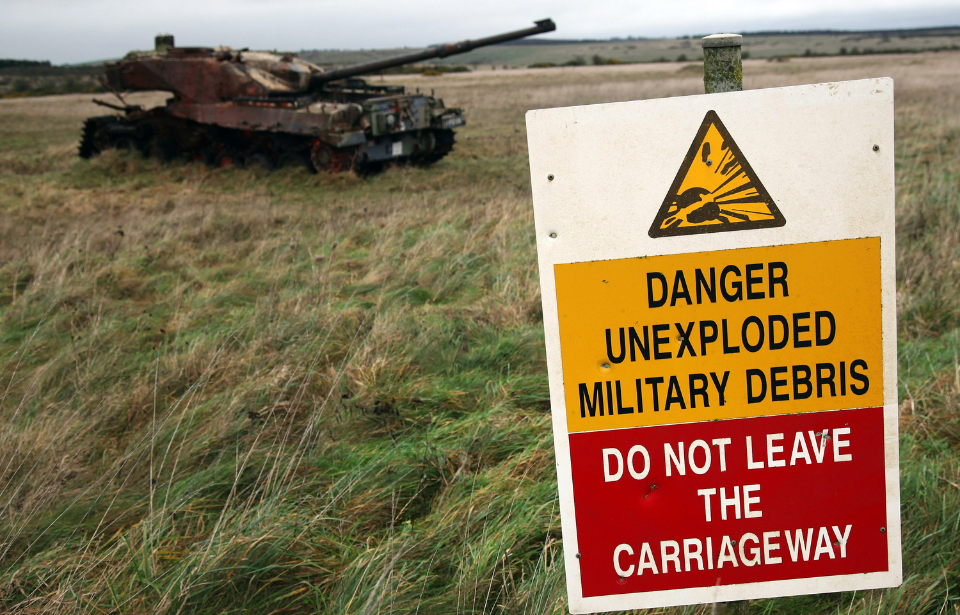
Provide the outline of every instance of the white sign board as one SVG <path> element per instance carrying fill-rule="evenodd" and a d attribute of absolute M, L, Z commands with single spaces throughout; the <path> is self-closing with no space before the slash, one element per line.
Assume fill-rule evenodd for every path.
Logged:
<path fill-rule="evenodd" d="M 570 611 L 582 613 L 886 587 L 901 584 L 896 339 L 893 84 L 889 78 L 861 81 L 530 111 L 527 125 Z"/>

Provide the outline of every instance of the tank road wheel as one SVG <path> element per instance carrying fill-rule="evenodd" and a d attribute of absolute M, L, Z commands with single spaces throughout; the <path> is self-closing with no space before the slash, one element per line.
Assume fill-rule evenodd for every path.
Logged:
<path fill-rule="evenodd" d="M 277 166 L 279 168 L 304 168 L 313 173 L 317 172 L 309 159 L 308 155 L 296 152 L 287 152 L 282 155 L 279 160 Z"/>
<path fill-rule="evenodd" d="M 255 153 L 246 157 L 244 167 L 252 169 L 261 169 L 267 171 L 272 171 L 275 167 L 273 162 L 265 153 Z"/>
<path fill-rule="evenodd" d="M 243 168 L 243 160 L 240 156 L 229 150 L 225 150 L 218 153 L 213 163 L 213 168 L 224 168 L 232 166 Z"/>
<path fill-rule="evenodd" d="M 447 129 L 433 130 L 434 144 L 433 149 L 417 157 L 415 164 L 422 167 L 428 166 L 437 162 L 451 152 L 455 143 L 455 134 L 453 130 Z"/>
<path fill-rule="evenodd" d="M 118 137 L 114 142 L 114 147 L 118 150 L 128 151 L 133 151 L 137 149 L 137 144 L 133 139 L 126 137 Z"/>
<path fill-rule="evenodd" d="M 341 172 L 348 171 L 353 169 L 360 150 L 358 146 L 343 148 L 334 148 L 318 141 L 311 148 L 310 158 L 313 165 L 318 171 L 324 171 L 331 174 Z"/>
<path fill-rule="evenodd" d="M 199 158 L 203 163 L 205 165 L 210 168 L 214 168 L 216 162 L 217 156 L 216 152 L 215 152 L 208 147 L 202 147 L 199 152 Z"/>
<path fill-rule="evenodd" d="M 359 176 L 365 178 L 371 177 L 383 171 L 384 169 L 384 162 L 380 161 L 373 161 L 375 162 L 366 161 L 361 164 L 355 165 L 354 171 Z"/>
<path fill-rule="evenodd" d="M 149 142 L 145 150 L 147 157 L 156 159 L 163 162 L 170 162 L 178 155 L 179 149 L 176 143 L 168 139 L 160 139 Z"/>

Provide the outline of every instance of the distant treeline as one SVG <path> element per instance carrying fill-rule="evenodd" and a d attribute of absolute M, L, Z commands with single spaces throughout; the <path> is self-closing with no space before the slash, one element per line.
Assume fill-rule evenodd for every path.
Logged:
<path fill-rule="evenodd" d="M 823 35 L 854 35 L 867 37 L 871 36 L 882 37 L 956 36 L 960 37 L 960 26 L 948 26 L 944 27 L 933 27 L 887 30 L 818 30 L 784 31 L 777 30 L 746 32 L 741 33 L 745 36 L 772 36 Z"/>
<path fill-rule="evenodd" d="M 0 59 L 0 69 L 10 68 L 33 67 L 50 67 L 51 65 L 50 61 L 17 60 L 13 59 Z"/>

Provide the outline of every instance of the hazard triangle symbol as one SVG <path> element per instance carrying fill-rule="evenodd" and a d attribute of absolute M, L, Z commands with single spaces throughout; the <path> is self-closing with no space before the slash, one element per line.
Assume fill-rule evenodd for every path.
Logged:
<path fill-rule="evenodd" d="M 716 113 L 712 110 L 707 112 L 676 177 L 648 233 L 652 238 L 717 232 L 779 227 L 784 225 L 786 221 Z"/>

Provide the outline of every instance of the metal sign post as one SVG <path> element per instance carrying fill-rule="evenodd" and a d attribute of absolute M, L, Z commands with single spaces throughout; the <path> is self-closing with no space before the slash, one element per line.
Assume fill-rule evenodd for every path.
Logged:
<path fill-rule="evenodd" d="M 741 52 L 742 44 L 742 36 L 737 34 L 716 34 L 702 38 L 702 45 L 704 57 L 704 80 L 705 92 L 709 94 L 734 91 L 742 91 L 743 87 L 742 62 Z M 711 615 L 749 615 L 749 601 L 736 601 L 734 602 L 718 602 L 713 604 Z"/>
<path fill-rule="evenodd" d="M 741 56 L 742 36 L 737 34 L 716 34 L 702 38 L 702 44 L 704 55 L 704 82 L 706 94 L 738 91 L 742 91 L 743 87 L 742 62 Z"/>
<path fill-rule="evenodd" d="M 894 238 L 893 82 L 881 79 L 737 92 L 739 50 L 721 46 L 704 49 L 722 62 L 706 88 L 735 90 L 707 95 L 530 111 L 527 124 L 568 594 L 573 614 L 700 603 L 726 603 L 768 597 L 888 587 L 901 583 Z"/>

